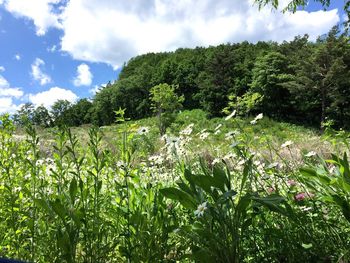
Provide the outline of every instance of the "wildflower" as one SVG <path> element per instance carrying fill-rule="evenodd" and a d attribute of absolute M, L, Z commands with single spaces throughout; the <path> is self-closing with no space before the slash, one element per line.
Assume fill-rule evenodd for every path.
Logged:
<path fill-rule="evenodd" d="M 215 129 L 215 130 L 219 130 L 222 126 L 222 124 L 218 124 Z"/>
<path fill-rule="evenodd" d="M 225 140 L 229 140 L 233 138 L 235 134 L 235 132 L 231 131 L 225 134 Z"/>
<path fill-rule="evenodd" d="M 226 117 L 225 120 L 226 121 L 230 119 L 235 116 L 236 112 L 236 110 L 234 110 L 231 114 Z"/>
<path fill-rule="evenodd" d="M 208 129 L 204 129 L 202 130 L 198 133 L 195 135 L 199 135 L 206 132 L 207 130 Z"/>
<path fill-rule="evenodd" d="M 295 180 L 289 179 L 287 182 L 288 185 L 291 186 L 295 186 L 297 183 Z"/>
<path fill-rule="evenodd" d="M 278 168 L 279 167 L 279 163 L 278 162 L 274 162 L 270 164 L 269 164 L 267 168 L 270 169 L 274 168 Z"/>
<path fill-rule="evenodd" d="M 281 145 L 281 148 L 285 148 L 290 146 L 294 144 L 294 142 L 289 140 L 287 141 Z"/>
<path fill-rule="evenodd" d="M 198 204 L 197 210 L 194 211 L 194 214 L 198 217 L 200 217 L 204 215 L 205 210 L 207 210 L 207 202 L 205 202 L 203 203 L 199 205 Z"/>
<path fill-rule="evenodd" d="M 139 135 L 144 135 L 148 133 L 149 132 L 149 128 L 147 127 L 140 127 L 137 132 Z"/>
<path fill-rule="evenodd" d="M 192 133 L 194 124 L 192 123 L 188 125 L 185 129 L 180 131 L 179 134 L 182 135 L 190 135 Z"/>
<path fill-rule="evenodd" d="M 273 187 L 269 187 L 267 190 L 267 192 L 271 194 L 271 193 L 275 192 L 275 189 Z"/>
<path fill-rule="evenodd" d="M 308 152 L 306 155 L 305 153 L 305 157 L 310 157 L 318 155 L 317 154 L 315 151 L 312 151 Z"/>
<path fill-rule="evenodd" d="M 251 121 L 250 120 L 250 124 L 255 125 L 257 122 L 255 119 Z"/>
<path fill-rule="evenodd" d="M 220 129 L 217 130 L 213 133 L 216 135 L 222 132 L 221 131 Z"/>
<path fill-rule="evenodd" d="M 117 166 L 117 167 L 122 169 L 126 167 L 127 166 L 126 163 L 120 160 L 119 161 L 118 160 L 116 164 Z"/>
<path fill-rule="evenodd" d="M 306 197 L 306 193 L 300 193 L 296 195 L 295 194 L 294 199 L 297 201 L 303 201 Z"/>
<path fill-rule="evenodd" d="M 253 119 L 250 123 L 253 125 L 254 125 L 258 122 L 257 121 L 263 118 L 263 113 L 261 113 L 257 115 L 254 119 L 254 121 Z"/>
<path fill-rule="evenodd" d="M 307 198 L 311 198 L 315 195 L 311 193 L 307 193 L 303 192 L 301 193 L 299 193 L 294 196 L 294 199 L 297 201 L 302 201 Z"/>
<path fill-rule="evenodd" d="M 302 212 L 303 211 L 306 212 L 312 210 L 312 207 L 301 206 L 300 208 Z"/>
<path fill-rule="evenodd" d="M 4 125 L 3 124 L 3 121 L 1 119 L 0 121 L 0 126 Z"/>
<path fill-rule="evenodd" d="M 211 133 L 205 132 L 200 134 L 200 138 L 201 140 L 205 140 L 210 134 Z"/>
<path fill-rule="evenodd" d="M 263 113 L 258 114 L 255 118 L 257 120 L 259 120 L 263 118 Z"/>
<path fill-rule="evenodd" d="M 221 159 L 219 158 L 215 158 L 212 162 L 211 164 L 214 165 L 221 162 Z"/>

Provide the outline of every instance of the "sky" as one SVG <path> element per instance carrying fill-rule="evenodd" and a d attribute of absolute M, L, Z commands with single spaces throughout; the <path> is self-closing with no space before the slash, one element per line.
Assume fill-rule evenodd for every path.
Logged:
<path fill-rule="evenodd" d="M 13 113 L 25 103 L 30 102 L 37 106 L 43 105 L 49 109 L 58 98 L 74 102 L 82 98 L 92 98 L 99 87 L 116 80 L 123 64 L 134 56 L 150 52 L 174 51 L 178 48 L 217 45 L 222 43 L 248 41 L 254 43 L 258 41 L 289 41 L 298 35 L 309 34 L 311 42 L 321 35 L 327 33 L 334 25 L 343 21 L 345 16 L 342 10 L 343 0 L 333 0 L 331 6 L 325 11 L 321 6 L 311 1 L 307 7 L 294 13 L 283 13 L 270 7 L 266 7 L 259 11 L 253 0 L 79 0 L 0 0 L 0 113 L 8 112 Z M 288 0 L 282 0 L 281 9 Z"/>

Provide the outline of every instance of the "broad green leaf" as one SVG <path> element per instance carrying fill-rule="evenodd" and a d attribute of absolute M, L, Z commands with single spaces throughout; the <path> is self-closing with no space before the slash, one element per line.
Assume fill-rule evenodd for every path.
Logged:
<path fill-rule="evenodd" d="M 74 177 L 71 181 L 70 185 L 69 190 L 71 201 L 73 203 L 75 202 L 75 198 L 77 193 L 77 182 L 75 178 Z"/>
<path fill-rule="evenodd" d="M 195 209 L 196 207 L 196 203 L 193 197 L 191 196 L 187 193 L 183 191 L 173 187 L 168 188 L 160 189 L 160 192 L 166 197 L 170 199 L 179 201 L 185 208 L 191 209 Z"/>

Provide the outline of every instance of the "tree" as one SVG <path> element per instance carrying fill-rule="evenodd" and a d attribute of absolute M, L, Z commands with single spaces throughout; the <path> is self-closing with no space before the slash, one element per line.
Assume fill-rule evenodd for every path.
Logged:
<path fill-rule="evenodd" d="M 42 105 L 39 105 L 34 111 L 32 120 L 33 124 L 40 126 L 46 127 L 50 127 L 52 124 L 52 119 L 47 108 Z"/>
<path fill-rule="evenodd" d="M 71 102 L 70 102 L 66 100 L 58 100 L 52 105 L 51 110 L 51 114 L 55 125 L 60 126 L 64 125 L 71 126 L 71 115 L 70 117 L 71 112 L 68 111 L 72 106 Z"/>
<path fill-rule="evenodd" d="M 73 105 L 67 110 L 71 113 L 67 115 L 72 118 L 69 122 L 72 126 L 78 126 L 84 124 L 91 123 L 91 114 L 92 102 L 91 102 L 87 99 L 81 99 Z"/>
<path fill-rule="evenodd" d="M 256 62 L 254 66 L 251 87 L 251 92 L 258 93 L 262 96 L 261 107 L 260 111 L 267 115 L 273 116 L 278 118 L 285 117 L 289 114 L 290 106 L 290 92 L 282 85 L 291 79 L 288 61 L 286 56 L 278 52 L 272 51 L 257 58 Z"/>
<path fill-rule="evenodd" d="M 175 119 L 176 113 L 182 108 L 182 104 L 184 100 L 184 96 L 178 96 L 175 91 L 176 87 L 177 86 L 165 84 L 160 84 L 150 89 L 150 99 L 152 103 L 151 109 L 157 114 L 158 120 L 159 130 L 161 135 L 165 134 L 166 130 Z"/>
<path fill-rule="evenodd" d="M 234 73 L 233 71 L 234 59 L 231 45 L 221 45 L 215 48 L 209 48 L 207 51 L 207 61 L 205 70 L 199 73 L 197 81 L 199 89 L 199 91 L 196 97 L 200 102 L 202 108 L 208 112 L 212 116 L 221 116 L 223 108 L 227 106 L 228 100 L 227 94 L 231 93 L 234 84 Z"/>
<path fill-rule="evenodd" d="M 33 104 L 28 102 L 21 106 L 21 107 L 14 115 L 14 122 L 17 124 L 22 126 L 27 124 L 28 122 L 32 122 L 33 118 L 34 110 L 34 106 Z"/>

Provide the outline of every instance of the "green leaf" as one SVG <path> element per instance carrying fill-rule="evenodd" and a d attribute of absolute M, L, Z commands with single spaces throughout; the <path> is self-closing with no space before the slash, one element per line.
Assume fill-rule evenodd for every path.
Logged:
<path fill-rule="evenodd" d="M 229 181 L 226 175 L 226 173 L 220 166 L 216 165 L 214 165 L 213 171 L 214 181 L 217 187 L 224 192 L 225 190 L 225 184 L 229 189 Z"/>
<path fill-rule="evenodd" d="M 323 175 L 321 175 L 314 170 L 315 169 L 309 168 L 302 168 L 299 170 L 301 174 L 305 177 L 310 179 L 314 181 L 317 180 L 321 183 L 327 185 L 329 185 L 331 181 L 332 180 L 328 177 Z"/>
<path fill-rule="evenodd" d="M 308 249 L 312 248 L 313 247 L 312 243 L 304 244 L 303 242 L 302 246 L 303 248 Z"/>
<path fill-rule="evenodd" d="M 49 215 L 52 215 L 52 211 L 49 206 L 47 202 L 45 200 L 41 199 L 34 199 L 34 203 L 39 207 L 40 207 L 46 211 Z"/>
<path fill-rule="evenodd" d="M 58 200 L 53 201 L 55 202 L 50 202 L 50 204 L 55 213 L 63 220 L 64 220 L 67 213 L 66 214 L 66 209 L 64 207 L 61 203 L 60 200 L 56 199 Z"/>
<path fill-rule="evenodd" d="M 75 178 L 74 177 L 71 181 L 70 185 L 69 190 L 71 201 L 73 203 L 75 202 L 75 198 L 77 193 L 77 182 Z"/>
<path fill-rule="evenodd" d="M 160 189 L 160 192 L 166 197 L 170 199 L 178 201 L 186 208 L 191 209 L 195 209 L 196 207 L 196 203 L 193 197 L 187 193 L 183 191 L 173 187 L 168 188 Z"/>
<path fill-rule="evenodd" d="M 220 196 L 217 202 L 220 203 L 224 203 L 233 197 L 237 194 L 237 192 L 233 190 L 230 190 L 226 192 Z"/>
<path fill-rule="evenodd" d="M 288 216 L 289 216 L 289 214 L 287 210 L 282 206 L 280 204 L 285 202 L 285 200 L 283 197 L 276 194 L 274 194 L 269 196 L 263 197 L 252 197 L 252 201 L 253 200 L 261 204 L 266 207 L 272 211 L 277 212 L 283 215 Z"/>

